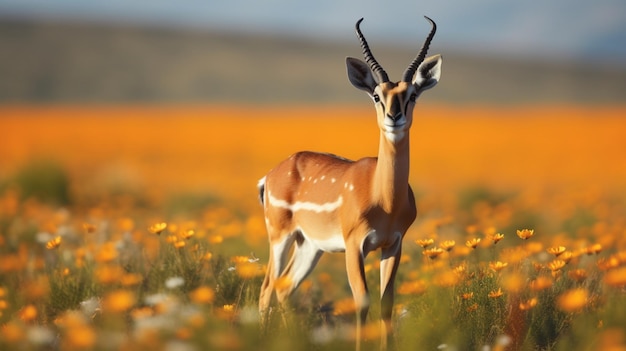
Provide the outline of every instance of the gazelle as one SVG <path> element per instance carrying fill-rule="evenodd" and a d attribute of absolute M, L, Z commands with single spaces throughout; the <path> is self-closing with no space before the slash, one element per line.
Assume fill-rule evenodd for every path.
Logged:
<path fill-rule="evenodd" d="M 374 101 L 380 133 L 378 157 L 370 157 L 352 161 L 329 154 L 309 152 L 297 152 L 274 168 L 258 183 L 270 245 L 268 266 L 260 294 L 259 309 L 263 316 L 268 310 L 274 289 L 280 304 L 284 302 L 312 270 L 324 252 L 345 252 L 347 274 L 357 311 L 357 349 L 360 345 L 361 327 L 366 319 L 370 302 L 364 271 L 364 259 L 372 250 L 381 249 L 380 270 L 381 317 L 385 335 L 389 335 L 394 297 L 394 282 L 401 255 L 402 239 L 416 217 L 415 199 L 409 184 L 409 130 L 412 124 L 412 116 L 417 97 L 424 91 L 436 85 L 440 77 L 442 60 L 440 55 L 425 58 L 437 26 L 430 18 L 425 17 L 433 26 L 419 53 L 404 72 L 402 80 L 395 83 L 390 81 L 386 73 L 374 57 L 360 29 L 362 18 L 356 23 L 356 31 L 366 62 L 350 57 L 346 58 L 348 78 L 356 88 L 366 91 Z M 387 338 L 383 336 L 382 347 L 386 346 Z M 275 283 L 280 276 L 282 282 L 275 287 Z M 294 243 L 293 255 L 288 257 Z"/>

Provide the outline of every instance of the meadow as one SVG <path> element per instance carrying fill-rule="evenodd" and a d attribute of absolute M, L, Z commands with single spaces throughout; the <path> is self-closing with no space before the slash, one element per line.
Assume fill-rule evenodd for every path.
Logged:
<path fill-rule="evenodd" d="M 256 182 L 273 166 L 299 149 L 331 152 L 353 159 L 376 154 L 378 134 L 371 105 L 328 105 L 249 106 L 217 105 L 81 106 L 0 106 L 0 349 L 45 350 L 333 350 L 354 348 L 354 309 L 341 254 L 326 254 L 284 311 L 275 311 L 266 325 L 260 326 L 256 302 L 268 255 L 262 210 L 257 198 Z M 396 284 L 394 344 L 403 350 L 626 350 L 626 147 L 625 108 L 621 106 L 445 106 L 418 104 L 411 133 L 411 184 L 417 196 L 418 218 L 404 239 L 403 257 Z M 378 304 L 374 302 L 365 331 L 368 349 L 378 349 Z M 369 255 L 366 268 L 372 298 L 378 295 L 377 254 Z"/>

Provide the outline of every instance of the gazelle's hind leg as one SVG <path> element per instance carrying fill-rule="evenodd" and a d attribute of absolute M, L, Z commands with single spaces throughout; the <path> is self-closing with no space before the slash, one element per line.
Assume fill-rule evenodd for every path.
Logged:
<path fill-rule="evenodd" d="M 266 313 L 270 305 L 274 288 L 275 279 L 284 271 L 287 264 L 287 258 L 293 244 L 295 237 L 294 232 L 283 237 L 280 241 L 274 242 L 270 242 L 269 259 L 264 280 L 261 287 L 259 302 L 259 312 L 263 315 Z"/>
<path fill-rule="evenodd" d="M 285 277 L 285 281 L 276 291 L 279 303 L 283 304 L 287 299 L 297 288 L 300 284 L 310 273 L 316 265 L 321 257 L 323 252 L 310 241 L 305 239 L 299 232 L 296 238 L 296 247 L 288 264 L 285 270 L 281 275 L 281 277 Z"/>

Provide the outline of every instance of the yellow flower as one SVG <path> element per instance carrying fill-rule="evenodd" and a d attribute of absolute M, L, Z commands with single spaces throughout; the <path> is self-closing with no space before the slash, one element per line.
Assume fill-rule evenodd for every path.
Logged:
<path fill-rule="evenodd" d="M 425 248 L 433 244 L 434 243 L 434 239 L 419 239 L 414 242 L 423 248 Z"/>
<path fill-rule="evenodd" d="M 474 238 L 470 240 L 469 239 L 466 243 L 466 246 L 470 248 L 475 249 L 481 241 L 481 239 L 479 238 Z"/>
<path fill-rule="evenodd" d="M 54 238 L 46 243 L 46 248 L 50 250 L 58 248 L 60 246 L 62 239 L 60 236 L 58 236 Z"/>
<path fill-rule="evenodd" d="M 499 261 L 495 261 L 497 262 L 490 262 L 489 265 L 490 269 L 491 269 L 496 272 L 498 272 L 508 266 L 508 263 Z"/>
<path fill-rule="evenodd" d="M 534 230 L 528 229 L 524 229 L 522 230 L 517 230 L 517 234 L 521 239 L 526 240 L 533 236 L 534 234 Z"/>
<path fill-rule="evenodd" d="M 498 298 L 502 296 L 503 294 L 503 293 L 500 287 L 496 290 L 490 291 L 488 295 L 491 298 Z"/>
<path fill-rule="evenodd" d="M 454 240 L 447 240 L 440 243 L 439 247 L 444 250 L 449 251 L 450 251 L 454 248 L 455 244 L 456 244 Z"/>
<path fill-rule="evenodd" d="M 555 247 L 552 247 L 547 249 L 546 251 L 556 257 L 560 256 L 560 255 L 566 251 L 566 248 L 563 246 L 559 246 Z"/>
<path fill-rule="evenodd" d="M 179 234 L 182 239 L 189 239 L 195 235 L 195 231 L 193 229 L 189 229 L 187 230 L 181 231 L 180 234 Z"/>
<path fill-rule="evenodd" d="M 532 298 L 528 300 L 520 303 L 519 305 L 519 309 L 523 311 L 529 310 L 535 307 L 536 306 L 538 301 L 537 298 Z"/>
<path fill-rule="evenodd" d="M 430 259 L 434 259 L 440 256 L 444 251 L 442 248 L 440 248 L 434 247 L 436 248 L 426 249 L 421 253 L 424 255 L 430 258 Z"/>
<path fill-rule="evenodd" d="M 573 253 L 569 251 L 564 251 L 559 257 L 559 259 L 563 260 L 564 262 L 569 263 L 573 257 Z"/>
<path fill-rule="evenodd" d="M 551 262 L 547 265 L 550 270 L 554 272 L 558 271 L 564 267 L 566 263 L 562 260 L 556 259 L 555 260 Z"/>
<path fill-rule="evenodd" d="M 178 241 L 173 243 L 173 246 L 178 249 L 184 248 L 186 245 L 187 244 L 183 241 Z"/>
<path fill-rule="evenodd" d="M 165 222 L 158 222 L 148 227 L 148 230 L 150 233 L 159 235 L 162 232 L 167 228 L 167 223 Z"/>
<path fill-rule="evenodd" d="M 477 310 L 478 309 L 478 305 L 479 304 L 475 303 L 473 304 L 466 309 L 467 312 L 472 312 Z"/>
<path fill-rule="evenodd" d="M 501 240 L 504 238 L 504 234 L 499 233 L 495 233 L 492 237 L 491 235 L 491 240 L 492 240 L 494 244 L 496 244 Z"/>
<path fill-rule="evenodd" d="M 587 303 L 589 295 L 587 290 L 579 288 L 569 290 L 557 297 L 557 306 L 562 310 L 566 312 L 575 312 L 583 308 Z"/>

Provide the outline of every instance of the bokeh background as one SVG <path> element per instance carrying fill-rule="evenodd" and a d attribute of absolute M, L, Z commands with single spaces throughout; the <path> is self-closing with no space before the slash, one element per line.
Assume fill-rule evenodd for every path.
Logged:
<path fill-rule="evenodd" d="M 444 84 L 431 92 L 428 100 L 450 103 L 622 103 L 626 87 L 626 6 L 621 0 L 528 2 L 475 1 L 419 2 L 402 0 L 389 2 L 371 1 L 203 1 L 76 1 L 1 0 L 0 5 L 0 77 L 0 102 L 212 102 L 221 101 L 264 103 L 323 102 L 342 103 L 363 101 L 361 94 L 352 88 L 345 77 L 344 56 L 362 56 L 353 32 L 357 18 L 364 17 L 363 29 L 379 60 L 393 76 L 399 76 L 421 45 L 430 27 L 422 15 L 432 17 L 440 26 L 430 52 L 443 54 L 445 59 Z"/>
<path fill-rule="evenodd" d="M 378 132 L 370 99 L 349 84 L 345 70 L 345 56 L 362 57 L 354 32 L 355 21 L 364 16 L 362 28 L 377 59 L 396 80 L 415 56 L 430 29 L 423 15 L 433 18 L 439 26 L 429 54 L 443 54 L 442 81 L 420 97 L 412 125 L 410 183 L 416 195 L 419 216 L 404 239 L 395 316 L 399 349 L 503 349 L 503 339 L 514 348 L 564 350 L 625 349 L 626 300 L 626 2 L 620 0 L 503 1 L 499 0 L 408 1 L 166 0 L 0 0 L 0 349 L 122 350 L 279 349 L 354 350 L 353 309 L 343 255 L 326 255 L 294 299 L 295 313 L 288 324 L 277 314 L 265 333 L 259 333 L 257 297 L 269 254 L 262 210 L 258 202 L 257 181 L 280 161 L 299 149 L 329 152 L 353 159 L 377 154 Z M 378 294 L 377 255 L 370 255 L 365 263 L 372 295 Z M 371 341 L 379 338 L 376 322 L 367 328 Z M 380 314 L 373 303 L 371 322 Z"/>

